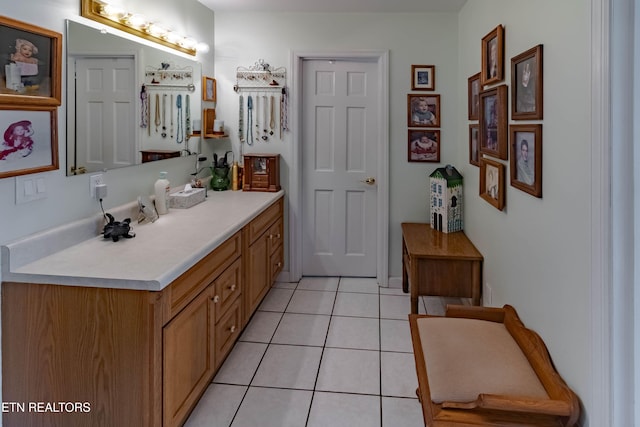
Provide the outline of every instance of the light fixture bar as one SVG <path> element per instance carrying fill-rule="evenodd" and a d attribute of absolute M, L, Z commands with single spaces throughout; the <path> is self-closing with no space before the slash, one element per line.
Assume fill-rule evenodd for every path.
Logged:
<path fill-rule="evenodd" d="M 148 21 L 139 15 L 115 8 L 104 2 L 99 0 L 81 0 L 81 16 L 145 39 L 171 48 L 187 54 L 195 56 L 197 43 L 195 40 L 178 35 L 165 29 L 162 24 Z M 163 28 L 164 31 L 158 31 L 157 28 Z"/>

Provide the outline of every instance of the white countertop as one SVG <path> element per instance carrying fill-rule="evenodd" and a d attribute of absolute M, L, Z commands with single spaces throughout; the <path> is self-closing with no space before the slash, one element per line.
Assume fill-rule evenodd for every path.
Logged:
<path fill-rule="evenodd" d="M 100 235 L 80 242 L 22 265 L 10 260 L 12 247 L 19 247 L 20 241 L 2 247 L 3 265 L 3 280 L 14 282 L 53 284 L 157 291 L 161 290 L 247 224 L 261 212 L 283 195 L 282 191 L 276 193 L 232 191 L 216 192 L 210 190 L 205 201 L 188 209 L 172 209 L 153 223 L 137 224 L 132 216 L 132 231 L 137 235 L 131 239 L 121 238 L 117 243 Z M 54 229 L 50 234 L 54 239 L 56 234 Z M 116 221 L 125 219 L 117 216 Z"/>

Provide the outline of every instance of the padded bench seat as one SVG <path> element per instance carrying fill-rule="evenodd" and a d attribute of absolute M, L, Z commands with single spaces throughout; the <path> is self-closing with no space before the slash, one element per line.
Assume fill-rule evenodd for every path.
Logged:
<path fill-rule="evenodd" d="M 545 345 L 536 333 L 525 328 L 512 307 L 494 308 L 459 306 L 448 306 L 446 316 L 409 315 L 419 386 L 418 393 L 422 404 L 425 423 L 427 427 L 462 426 L 574 426 L 579 416 L 579 406 L 577 397 L 563 381 L 553 367 Z"/>

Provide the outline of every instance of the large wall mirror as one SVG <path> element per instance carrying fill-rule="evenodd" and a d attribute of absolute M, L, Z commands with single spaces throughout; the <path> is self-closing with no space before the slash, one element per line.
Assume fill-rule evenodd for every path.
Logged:
<path fill-rule="evenodd" d="M 143 162 L 187 155 L 198 149 L 189 148 L 198 142 L 198 138 L 190 138 L 193 122 L 201 122 L 201 67 L 198 62 L 67 19 L 67 176 L 135 165 Z"/>

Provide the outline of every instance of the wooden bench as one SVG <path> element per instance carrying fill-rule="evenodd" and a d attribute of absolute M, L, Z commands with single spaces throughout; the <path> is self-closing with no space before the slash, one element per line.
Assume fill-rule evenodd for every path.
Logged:
<path fill-rule="evenodd" d="M 493 426 L 574 426 L 578 421 L 580 410 L 577 396 L 566 384 L 555 369 L 542 339 L 536 333 L 524 327 L 513 307 L 506 305 L 502 308 L 449 305 L 444 317 L 410 314 L 409 319 L 419 386 L 417 392 L 422 405 L 424 421 L 427 427 Z"/>

